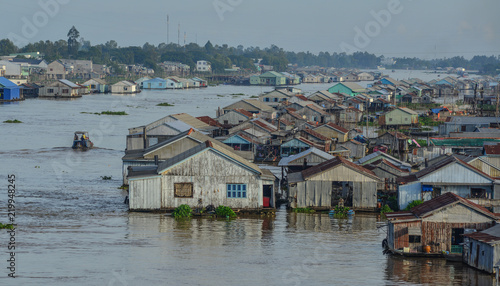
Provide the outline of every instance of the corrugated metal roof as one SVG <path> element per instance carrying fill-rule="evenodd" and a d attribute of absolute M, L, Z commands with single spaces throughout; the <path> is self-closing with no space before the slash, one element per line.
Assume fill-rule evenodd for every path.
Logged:
<path fill-rule="evenodd" d="M 310 177 L 340 165 L 343 165 L 359 173 L 377 180 L 381 180 L 374 172 L 367 169 L 361 166 L 347 160 L 341 157 L 336 157 L 332 159 L 324 162 L 316 166 L 314 166 L 303 171 L 302 172 L 302 176 L 306 179 Z"/>
<path fill-rule="evenodd" d="M 240 108 L 232 110 L 234 111 L 241 114 L 242 115 L 248 118 L 253 118 L 253 113 L 250 112 L 246 110 Z"/>
<path fill-rule="evenodd" d="M 201 130 L 205 130 L 210 129 L 210 126 L 202 121 L 186 113 L 179 113 L 181 114 L 177 114 L 171 115 L 171 117 L 181 121 L 197 129 Z"/>
<path fill-rule="evenodd" d="M 488 229 L 478 232 L 463 235 L 465 236 L 476 240 L 482 242 L 490 244 L 495 244 L 500 243 L 500 224 L 498 224 Z"/>
<path fill-rule="evenodd" d="M 208 116 L 201 116 L 199 117 L 195 117 L 199 120 L 211 126 L 220 127 L 222 127 L 219 122 L 212 118 Z"/>
<path fill-rule="evenodd" d="M 418 115 L 419 114 L 411 109 L 404 107 L 399 107 L 399 109 L 407 113 L 414 115 Z"/>
<path fill-rule="evenodd" d="M 2 87 L 11 88 L 18 88 L 18 86 L 16 84 L 4 77 L 0 77 L 0 85 L 4 86 Z"/>
<path fill-rule="evenodd" d="M 484 150 L 486 155 L 500 155 L 500 143 L 498 143 L 494 145 L 493 144 L 491 145 L 485 144 L 484 146 Z"/>
<path fill-rule="evenodd" d="M 163 172 L 181 162 L 199 153 L 204 151 L 209 148 L 214 150 L 225 157 L 249 169 L 254 171 L 255 173 L 262 174 L 261 169 L 256 165 L 252 163 L 241 157 L 233 152 L 221 147 L 217 144 L 213 144 L 214 141 L 208 140 L 199 145 L 178 155 L 171 158 L 160 164 L 159 163 L 157 174 L 163 173 Z"/>
<path fill-rule="evenodd" d="M 390 155 L 382 152 L 381 151 L 377 151 L 362 158 L 357 161 L 356 163 L 362 165 L 366 162 L 371 160 L 379 156 L 380 156 L 386 159 L 395 165 L 409 170 L 411 169 L 411 165 L 408 163 L 401 161 Z"/>
<path fill-rule="evenodd" d="M 311 154 L 314 154 L 326 160 L 329 160 L 334 158 L 335 157 L 327 153 L 316 148 L 313 147 L 297 154 L 282 158 L 279 163 L 278 166 L 287 166 L 292 162 L 303 157 L 305 157 Z M 313 164 L 308 162 L 308 166 Z"/>
<path fill-rule="evenodd" d="M 60 79 L 59 81 L 64 84 L 73 88 L 79 88 L 81 87 L 76 84 L 68 80 L 64 79 Z"/>
<path fill-rule="evenodd" d="M 430 215 L 436 211 L 444 207 L 457 203 L 461 203 L 485 215 L 490 217 L 495 220 L 498 219 L 495 214 L 492 213 L 485 208 L 476 204 L 453 193 L 447 192 L 437 197 L 432 199 L 412 208 L 411 211 L 413 213 L 417 216 L 422 218 Z"/>
<path fill-rule="evenodd" d="M 345 134 L 349 132 L 349 130 L 347 130 L 347 129 L 337 125 L 331 122 L 328 123 L 324 125 L 327 126 L 335 130 Z"/>
<path fill-rule="evenodd" d="M 495 179 L 478 169 L 468 164 L 460 159 L 456 156 L 449 156 L 441 160 L 428 167 L 423 169 L 418 172 L 405 177 L 397 178 L 398 182 L 406 183 L 416 181 L 428 175 L 453 163 L 457 163 L 482 176 L 492 181 L 492 183 Z"/>
<path fill-rule="evenodd" d="M 194 126 L 191 126 L 183 122 L 184 121 L 176 120 L 178 121 L 167 122 L 163 124 L 179 132 L 183 132 L 188 131 Z"/>
<path fill-rule="evenodd" d="M 450 116 L 445 123 L 446 124 L 486 124 L 495 123 L 498 121 L 496 117 L 481 117 L 461 116 Z"/>
<path fill-rule="evenodd" d="M 327 141 L 331 139 L 311 129 L 307 128 L 306 127 L 303 131 L 316 138 L 323 141 Z"/>

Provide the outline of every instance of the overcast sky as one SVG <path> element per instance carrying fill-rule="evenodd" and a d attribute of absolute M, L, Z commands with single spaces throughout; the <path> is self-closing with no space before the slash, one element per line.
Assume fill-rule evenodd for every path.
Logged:
<path fill-rule="evenodd" d="M 427 59 L 462 55 L 467 58 L 477 55 L 500 55 L 500 0 L 473 1 L 467 0 L 382 0 L 358 0 L 344 1 L 312 0 L 302 1 L 280 0 L 186 0 L 182 1 L 132 0 L 111 1 L 97 0 L 43 0 L 35 1 L 3 1 L 0 38 L 10 38 L 19 45 L 40 40 L 67 40 L 66 34 L 73 25 L 79 30 L 81 36 L 94 45 L 115 39 L 120 46 L 141 46 L 147 42 L 155 45 L 167 41 L 167 13 L 170 20 L 169 36 L 170 42 L 178 43 L 178 27 L 180 23 L 181 36 L 180 43 L 184 44 L 184 32 L 187 41 L 203 45 L 209 40 L 214 44 L 269 47 L 272 43 L 287 50 L 318 52 L 322 51 L 337 52 L 358 50 L 388 56 L 414 56 Z M 49 8 L 41 8 L 45 2 Z"/>

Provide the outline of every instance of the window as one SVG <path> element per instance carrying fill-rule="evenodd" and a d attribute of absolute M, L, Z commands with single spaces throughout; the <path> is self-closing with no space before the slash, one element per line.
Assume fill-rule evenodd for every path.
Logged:
<path fill-rule="evenodd" d="M 247 198 L 247 188 L 246 184 L 227 184 L 227 197 L 230 198 Z"/>
<path fill-rule="evenodd" d="M 224 124 L 226 125 L 230 124 L 228 122 L 228 120 L 224 120 Z"/>
<path fill-rule="evenodd" d="M 193 196 L 193 184 L 191 183 L 174 183 L 174 196 L 180 198 L 192 198 Z"/>
<path fill-rule="evenodd" d="M 50 93 L 54 93 L 54 89 L 48 89 L 47 92 Z"/>
<path fill-rule="evenodd" d="M 409 235 L 409 243 L 421 243 L 421 236 L 415 235 Z"/>
<path fill-rule="evenodd" d="M 66 94 L 70 91 L 67 89 L 63 89 L 62 92 L 64 94 Z"/>
<path fill-rule="evenodd" d="M 268 102 L 271 100 L 267 97 L 265 97 L 264 100 L 264 102 Z"/>
<path fill-rule="evenodd" d="M 392 120 L 392 118 L 389 118 L 389 122 L 393 121 Z"/>

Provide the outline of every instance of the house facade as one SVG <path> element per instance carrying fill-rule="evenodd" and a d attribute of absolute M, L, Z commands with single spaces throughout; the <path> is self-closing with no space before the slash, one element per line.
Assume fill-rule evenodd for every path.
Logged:
<path fill-rule="evenodd" d="M 21 93 L 20 87 L 16 84 L 9 80 L 4 77 L 0 77 L 0 100 L 4 101 L 8 101 L 17 100 L 21 99 L 22 94 Z"/>
<path fill-rule="evenodd" d="M 153 79 L 147 80 L 142 83 L 142 88 L 145 89 L 166 89 L 167 87 L 167 80 L 160 78 L 155 78 Z"/>
<path fill-rule="evenodd" d="M 377 205 L 377 183 L 381 181 L 373 172 L 340 157 L 336 157 L 300 172 L 288 174 L 289 192 L 289 200 L 292 208 L 297 208 L 312 207 L 330 209 L 336 205 L 339 198 L 343 198 L 346 205 L 359 210 L 374 210 Z"/>
<path fill-rule="evenodd" d="M 85 88 L 65 79 L 61 79 L 51 83 L 39 89 L 39 96 L 42 97 L 68 98 L 75 97 L 81 97 L 81 94 L 80 90 Z"/>
<path fill-rule="evenodd" d="M 222 205 L 237 209 L 259 209 L 274 206 L 274 191 L 273 187 L 274 179 L 265 177 L 259 167 L 234 154 L 211 143 L 211 141 L 207 141 L 160 164 L 148 174 L 144 172 L 130 172 L 129 177 L 129 210 L 171 210 L 183 204 L 187 204 L 192 208 L 211 205 L 216 207 Z"/>
<path fill-rule="evenodd" d="M 386 245 L 391 251 L 399 253 L 424 253 L 424 247 L 430 247 L 430 254 L 442 255 L 442 251 L 452 253 L 461 254 L 463 251 L 464 234 L 469 232 L 484 230 L 494 225 L 498 219 L 495 214 L 480 206 L 470 201 L 452 193 L 448 193 L 414 207 L 409 211 L 393 212 L 395 213 L 385 213 L 388 220 Z"/>
<path fill-rule="evenodd" d="M 117 83 L 112 85 L 111 87 L 111 91 L 112 93 L 123 94 L 131 94 L 140 92 L 139 88 L 138 88 L 137 84 L 127 81 L 121 81 Z"/>

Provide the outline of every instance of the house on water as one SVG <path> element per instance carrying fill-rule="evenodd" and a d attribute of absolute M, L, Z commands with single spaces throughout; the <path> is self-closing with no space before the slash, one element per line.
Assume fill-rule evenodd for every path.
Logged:
<path fill-rule="evenodd" d="M 481 231 L 489 228 L 494 225 L 498 221 L 498 217 L 487 209 L 457 195 L 452 193 L 447 193 L 414 207 L 409 211 L 404 211 L 389 213 L 385 213 L 388 221 L 387 230 L 387 237 L 386 246 L 393 252 L 401 254 L 424 254 L 427 245 L 428 254 L 441 256 L 443 251 L 447 251 L 451 253 L 460 254 L 463 250 L 464 234 L 476 231 Z"/>
<path fill-rule="evenodd" d="M 72 98 L 81 97 L 81 93 L 80 91 L 83 87 L 65 79 L 60 79 L 45 86 L 39 89 L 39 97 L 43 97 L 66 98 Z"/>
<path fill-rule="evenodd" d="M 343 198 L 346 206 L 350 206 L 357 210 L 369 210 L 374 211 L 377 207 L 377 183 L 381 182 L 374 172 L 340 157 L 336 157 L 317 165 L 299 172 L 288 174 L 289 194 L 289 200 L 292 208 L 299 208 L 312 207 L 322 209 L 330 209 L 335 206 L 340 198 Z"/>
<path fill-rule="evenodd" d="M 474 268 L 488 272 L 492 274 L 496 274 L 497 280 L 498 281 L 500 263 L 500 225 L 497 225 L 482 231 L 464 234 L 467 243 L 464 246 L 464 253 L 463 257 L 465 263 Z"/>
<path fill-rule="evenodd" d="M 20 100 L 21 96 L 20 87 L 16 84 L 9 80 L 4 77 L 0 77 L 0 101 L 11 101 Z"/>
<path fill-rule="evenodd" d="M 448 157 L 420 171 L 398 179 L 398 200 L 399 208 L 403 209 L 411 202 L 415 200 L 420 200 L 427 201 L 450 192 L 462 197 L 475 200 L 480 199 L 486 203 L 496 201 L 500 198 L 500 182 L 494 178 L 479 170 L 455 156 L 448 156 Z"/>
<path fill-rule="evenodd" d="M 134 82 L 126 81 L 124 80 L 112 85 L 111 87 L 111 91 L 112 93 L 121 94 L 130 94 L 139 93 L 140 91 L 137 84 L 133 83 Z"/>
<path fill-rule="evenodd" d="M 96 78 L 92 78 L 83 83 L 82 85 L 87 87 L 90 93 L 105 93 L 109 92 L 109 85 L 102 79 Z"/>
<path fill-rule="evenodd" d="M 367 91 L 365 88 L 353 82 L 342 82 L 344 83 L 339 83 L 333 86 L 328 89 L 328 92 L 332 93 L 344 93 L 349 95 L 350 96 L 355 96 L 361 93 L 363 93 Z"/>
<path fill-rule="evenodd" d="M 167 80 L 160 78 L 156 78 L 144 81 L 142 84 L 142 88 L 145 89 L 166 89 L 167 87 Z"/>
<path fill-rule="evenodd" d="M 274 176 L 264 172 L 256 165 L 247 161 L 234 153 L 208 140 L 201 144 L 148 169 L 132 167 L 128 177 L 129 185 L 129 210 L 137 211 L 172 210 L 181 205 L 186 204 L 193 208 L 211 205 L 216 206 L 223 205 L 235 209 L 241 209 L 256 210 L 264 208 L 271 208 L 275 206 Z"/>

